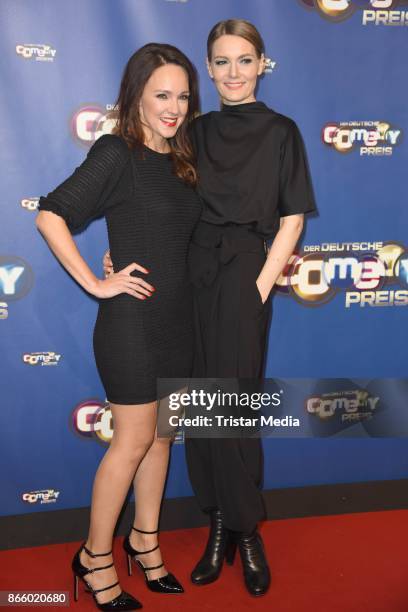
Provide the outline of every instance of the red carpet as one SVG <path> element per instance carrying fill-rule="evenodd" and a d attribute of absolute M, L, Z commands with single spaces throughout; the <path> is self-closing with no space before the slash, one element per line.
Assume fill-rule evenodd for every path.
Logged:
<path fill-rule="evenodd" d="M 225 566 L 219 580 L 211 585 L 196 588 L 189 583 L 188 575 L 204 546 L 206 530 L 202 529 L 162 532 L 160 541 L 167 565 L 184 585 L 186 594 L 169 596 L 150 593 L 144 585 L 142 574 L 134 567 L 134 575 L 128 578 L 120 538 L 116 538 L 114 548 L 116 565 L 122 586 L 142 601 L 145 609 L 153 612 L 192 611 L 213 611 L 270 610 L 274 612 L 408 612 L 408 560 L 407 556 L 408 510 L 379 512 L 284 520 L 264 523 L 261 530 L 268 552 L 273 577 L 271 589 L 265 597 L 253 598 L 246 591 L 241 578 L 241 566 L 238 554 L 233 567 Z M 95 610 L 91 597 L 84 592 L 81 585 L 79 603 L 73 601 L 70 561 L 79 543 L 64 544 L 0 552 L 0 590 L 70 590 L 71 609 L 80 612 Z"/>

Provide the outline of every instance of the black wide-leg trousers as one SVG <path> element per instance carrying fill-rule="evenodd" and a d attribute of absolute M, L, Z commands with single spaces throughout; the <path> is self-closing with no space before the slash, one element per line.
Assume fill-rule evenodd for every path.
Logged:
<path fill-rule="evenodd" d="M 195 233 L 189 256 L 189 262 L 192 280 L 194 285 L 195 335 L 196 342 L 193 378 L 237 378 L 256 383 L 262 378 L 270 307 L 269 299 L 263 304 L 255 281 L 265 262 L 266 255 L 264 241 L 245 226 L 216 226 L 201 222 Z M 260 437 L 249 437 L 244 427 L 234 438 L 209 437 L 205 438 L 186 437 L 185 443 L 188 472 L 195 495 L 203 511 L 219 508 L 223 513 L 225 525 L 232 530 L 248 532 L 254 528 L 257 522 L 266 516 L 261 489 L 263 478 L 263 452 Z"/>

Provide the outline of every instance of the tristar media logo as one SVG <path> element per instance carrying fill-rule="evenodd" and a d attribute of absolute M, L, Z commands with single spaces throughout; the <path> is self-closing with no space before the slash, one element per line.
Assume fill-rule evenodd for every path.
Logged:
<path fill-rule="evenodd" d="M 74 139 L 82 145 L 90 147 L 101 135 L 111 133 L 116 123 L 114 116 L 113 118 L 114 105 L 106 105 L 105 107 L 95 104 L 80 107 L 73 115 L 70 122 L 71 129 L 71 133 Z"/>
<path fill-rule="evenodd" d="M 292 255 L 277 282 L 278 293 L 289 295 L 304 306 L 320 306 L 329 302 L 338 294 L 345 294 L 345 308 L 354 306 L 363 307 L 408 306 L 408 251 L 403 245 L 396 242 L 354 242 L 352 243 L 326 243 L 315 245 L 306 245 L 301 253 Z"/>
<path fill-rule="evenodd" d="M 402 130 L 384 121 L 346 121 L 348 122 L 330 123 L 326 124 L 322 130 L 322 142 L 339 153 L 349 153 L 354 151 L 358 151 L 360 156 L 373 157 L 392 155 L 394 148 L 402 141 Z"/>
<path fill-rule="evenodd" d="M 341 22 L 351 17 L 354 13 L 358 12 L 361 16 L 361 23 L 365 26 L 373 25 L 378 26 L 408 26 L 408 10 L 404 10 L 403 7 L 408 6 L 408 0 L 298 0 L 302 6 L 311 10 L 316 10 L 321 17 L 332 22 Z"/>

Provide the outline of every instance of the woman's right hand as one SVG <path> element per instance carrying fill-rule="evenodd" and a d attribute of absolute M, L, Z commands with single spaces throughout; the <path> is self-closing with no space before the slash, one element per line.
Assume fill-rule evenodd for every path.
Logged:
<path fill-rule="evenodd" d="M 125 293 L 142 300 L 149 298 L 156 289 L 142 278 L 130 275 L 135 269 L 146 274 L 149 271 L 135 262 L 130 264 L 118 272 L 111 272 L 107 278 L 103 279 L 97 279 L 95 285 L 90 292 L 96 297 L 101 298 L 110 298 L 120 294 Z"/>

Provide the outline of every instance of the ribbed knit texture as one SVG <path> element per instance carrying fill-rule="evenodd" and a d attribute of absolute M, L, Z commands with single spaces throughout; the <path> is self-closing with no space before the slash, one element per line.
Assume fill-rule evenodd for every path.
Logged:
<path fill-rule="evenodd" d="M 127 294 L 99 300 L 99 309 L 94 331 L 94 350 L 97 367 L 109 401 L 124 404 L 144 403 L 157 399 L 156 379 L 190 376 L 193 346 L 192 303 L 190 283 L 187 276 L 186 259 L 192 232 L 201 212 L 200 200 L 195 191 L 173 174 L 171 155 L 158 153 L 146 147 L 141 151 L 129 151 L 124 141 L 119 137 L 105 134 L 91 148 L 86 159 L 71 176 L 47 196 L 40 198 L 39 210 L 49 210 L 63 217 L 72 230 L 79 229 L 94 217 L 104 215 L 107 223 L 110 250 L 115 273 L 134 261 L 149 269 L 149 274 L 134 272 L 134 276 L 142 276 L 157 289 L 150 298 L 142 301 Z"/>

